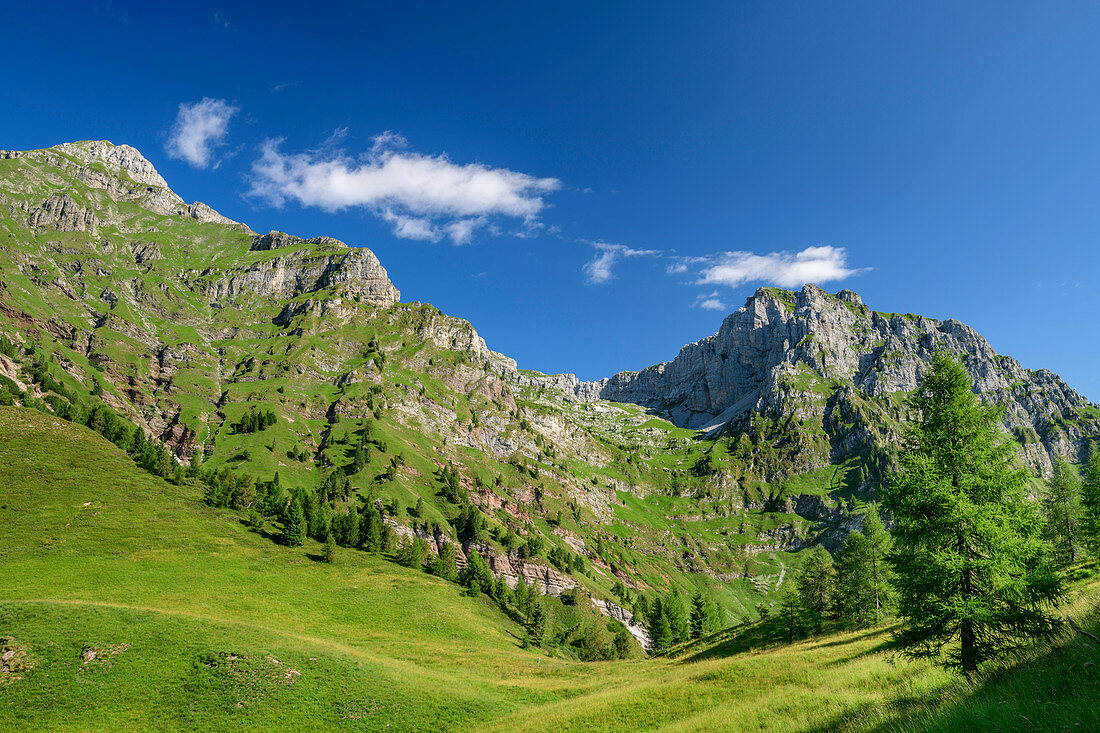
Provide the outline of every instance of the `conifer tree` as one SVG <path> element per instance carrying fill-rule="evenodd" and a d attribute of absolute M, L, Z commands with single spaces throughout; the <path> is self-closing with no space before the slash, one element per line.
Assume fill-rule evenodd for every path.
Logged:
<path fill-rule="evenodd" d="M 360 545 L 364 550 L 377 553 L 384 550 L 382 538 L 382 520 L 380 515 L 377 510 L 373 507 L 368 506 L 366 510 L 366 520 L 362 521 L 360 526 L 361 530 Z"/>
<path fill-rule="evenodd" d="M 835 591 L 835 571 L 832 557 L 824 547 L 817 545 L 809 553 L 797 581 L 797 585 L 802 601 L 804 610 L 808 612 L 817 625 L 833 610 Z"/>
<path fill-rule="evenodd" d="M 323 551 L 323 558 L 325 562 L 331 564 L 335 562 L 336 550 L 336 543 L 334 538 L 330 531 L 326 536 Z"/>
<path fill-rule="evenodd" d="M 1084 480 L 1082 488 L 1082 506 L 1083 510 L 1082 529 L 1084 544 L 1094 556 L 1100 556 L 1100 446 L 1094 443 L 1091 448 L 1090 455 L 1084 474 Z"/>
<path fill-rule="evenodd" d="M 1084 518 L 1084 512 L 1081 500 L 1081 481 L 1073 470 L 1062 459 L 1055 459 L 1053 467 L 1053 476 L 1042 498 L 1042 509 L 1045 521 L 1044 528 L 1044 536 L 1050 542 L 1055 560 L 1063 564 L 1074 563 L 1078 558 L 1081 541 L 1081 531 Z"/>
<path fill-rule="evenodd" d="M 454 545 L 449 542 L 444 542 L 441 546 L 439 553 L 433 561 L 431 568 L 431 572 L 435 575 L 443 579 L 453 581 L 457 579 L 456 552 Z"/>
<path fill-rule="evenodd" d="M 870 580 L 875 600 L 875 609 L 874 622 L 878 623 L 890 601 L 891 593 L 889 582 L 890 572 L 886 560 L 893 545 L 893 540 L 885 528 L 876 504 L 872 503 L 867 510 L 862 531 L 863 536 L 867 538 L 871 564 L 871 576 Z"/>
<path fill-rule="evenodd" d="M 865 535 L 859 532 L 851 532 L 847 537 L 842 550 L 838 556 L 836 566 L 836 611 L 841 619 L 862 624 L 875 617 L 876 609 L 872 570 L 872 555 L 870 543 Z"/>
<path fill-rule="evenodd" d="M 249 529 L 255 532 L 260 532 L 263 527 L 263 520 L 255 504 L 250 506 L 247 523 Z"/>
<path fill-rule="evenodd" d="M 692 638 L 701 638 L 717 631 L 720 625 L 720 612 L 714 601 L 701 592 L 697 592 L 692 599 L 692 606 L 690 616 L 690 629 Z"/>
<path fill-rule="evenodd" d="M 781 598 L 778 617 L 787 635 L 788 643 L 805 636 L 809 629 L 809 625 L 806 618 L 806 612 L 804 608 L 801 595 L 795 586 L 789 584 Z"/>
<path fill-rule="evenodd" d="M 296 496 L 295 499 L 291 502 L 284 525 L 284 542 L 287 546 L 294 547 L 302 546 L 306 531 L 305 519 L 300 499 Z"/>
<path fill-rule="evenodd" d="M 668 650 L 674 642 L 673 633 L 669 620 L 664 608 L 664 603 L 658 597 L 654 602 L 650 610 L 649 632 L 654 651 L 658 653 L 662 653 Z"/>
<path fill-rule="evenodd" d="M 533 603 L 531 613 L 526 625 L 526 631 L 530 642 L 536 646 L 542 646 L 548 629 L 548 620 L 540 600 L 536 599 Z"/>
<path fill-rule="evenodd" d="M 678 590 L 674 590 L 666 599 L 664 605 L 664 614 L 668 621 L 672 636 L 673 643 L 682 643 L 687 641 L 691 638 L 688 614 L 684 604 L 683 599 Z"/>
<path fill-rule="evenodd" d="M 1063 595 L 1058 577 L 1052 568 L 1039 533 L 1040 522 L 1035 506 L 1025 499 L 1026 472 L 1017 465 L 1014 447 L 1003 439 L 999 426 L 1001 409 L 979 405 L 964 367 L 940 352 L 909 402 L 918 417 L 909 424 L 899 459 L 901 469 L 890 479 L 886 504 L 896 522 L 894 551 L 891 556 L 899 615 L 905 625 L 897 635 L 898 642 L 912 657 L 944 658 L 945 664 L 971 675 L 984 662 L 1038 638 L 1051 636 L 1058 624 L 1046 611 Z"/>

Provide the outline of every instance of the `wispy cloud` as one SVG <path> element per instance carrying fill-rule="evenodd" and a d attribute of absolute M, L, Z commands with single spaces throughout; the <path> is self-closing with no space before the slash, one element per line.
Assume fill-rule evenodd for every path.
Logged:
<path fill-rule="evenodd" d="M 783 251 L 760 254 L 744 251 L 726 252 L 705 259 L 705 266 L 698 273 L 696 284 L 735 287 L 748 283 L 757 282 L 785 287 L 797 287 L 807 283 L 822 283 L 844 279 L 869 269 L 848 267 L 846 248 L 826 245 L 808 247 L 798 252 Z M 695 262 L 690 263 L 682 271 L 686 271 L 691 264 L 700 265 L 697 257 Z"/>
<path fill-rule="evenodd" d="M 715 291 L 698 295 L 692 306 L 694 307 L 701 308 L 705 310 L 726 311 L 730 309 L 729 305 L 721 299 L 719 291 Z"/>
<path fill-rule="evenodd" d="M 207 168 L 212 161 L 214 149 L 224 143 L 230 121 L 240 109 L 223 99 L 205 98 L 197 102 L 180 104 L 176 120 L 169 134 L 165 148 L 170 157 L 184 161 L 197 168 Z"/>
<path fill-rule="evenodd" d="M 502 168 L 493 168 L 479 163 L 455 164 L 445 155 L 428 155 L 409 150 L 405 139 L 389 131 L 374 138 L 372 149 L 355 159 L 327 144 L 322 149 L 289 155 L 280 150 L 281 140 L 266 140 L 261 147 L 261 156 L 252 165 L 252 185 L 249 195 L 279 207 L 290 201 L 332 212 L 362 206 L 392 225 L 395 236 L 434 241 L 446 237 L 458 245 L 470 241 L 476 232 L 496 218 L 506 217 L 523 220 L 523 232 L 537 228 L 539 215 L 546 205 L 544 197 L 562 186 L 557 178 L 541 178 Z"/>
<path fill-rule="evenodd" d="M 623 258 L 646 257 L 661 257 L 661 250 L 644 250 L 634 249 L 621 244 L 616 244 L 599 241 L 584 241 L 595 248 L 596 252 L 592 260 L 586 263 L 583 268 L 588 283 L 595 284 L 604 283 L 614 278 L 613 269 L 614 265 Z"/>

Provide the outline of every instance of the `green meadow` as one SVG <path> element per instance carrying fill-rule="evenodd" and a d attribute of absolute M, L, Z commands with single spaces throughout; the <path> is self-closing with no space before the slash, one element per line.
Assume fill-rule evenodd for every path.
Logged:
<path fill-rule="evenodd" d="M 788 645 L 775 617 L 720 632 L 658 658 L 584 663 L 521 648 L 522 629 L 486 597 L 466 598 L 459 586 L 362 551 L 339 548 L 335 564 L 322 563 L 319 543 L 289 549 L 273 541 L 277 526 L 252 533 L 237 513 L 205 506 L 190 487 L 173 485 L 139 470 L 127 456 L 92 431 L 38 411 L 0 407 L 0 708 L 2 729 L 64 731 L 173 730 L 490 730 L 1007 731 L 1100 730 L 1100 644 L 1072 630 L 968 681 L 927 662 L 910 662 L 890 649 L 890 627 L 841 629 Z M 1100 636 L 1096 567 L 1076 566 L 1065 612 Z"/>

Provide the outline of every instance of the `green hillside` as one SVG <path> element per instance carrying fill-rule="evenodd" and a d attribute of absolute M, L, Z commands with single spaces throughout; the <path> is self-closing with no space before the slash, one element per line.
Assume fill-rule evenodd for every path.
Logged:
<path fill-rule="evenodd" d="M 5 661 L 0 673 L 0 719 L 8 729 L 63 730 L 393 729 L 608 730 L 670 729 L 797 730 L 1091 730 L 1100 726 L 1094 702 L 1097 650 L 1084 647 L 1072 633 L 970 684 L 927 664 L 902 661 L 887 649 L 888 628 L 841 632 L 786 646 L 774 619 L 729 630 L 656 659 L 587 663 L 522 649 L 522 629 L 485 597 L 464 597 L 459 586 L 359 550 L 339 549 L 336 564 L 321 563 L 319 543 L 288 549 L 245 527 L 238 512 L 204 506 L 193 487 L 172 485 L 143 471 L 99 434 L 40 411 L 0 407 L 0 631 Z M 1096 634 L 1100 625 L 1095 603 L 1098 581 L 1093 576 L 1077 583 L 1068 610 Z"/>

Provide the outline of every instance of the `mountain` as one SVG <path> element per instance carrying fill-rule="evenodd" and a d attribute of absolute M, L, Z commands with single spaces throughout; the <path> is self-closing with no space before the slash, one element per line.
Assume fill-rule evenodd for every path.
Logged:
<path fill-rule="evenodd" d="M 875 434 L 862 411 L 867 408 L 881 427 L 896 428 L 901 417 L 899 398 L 915 389 L 934 352 L 942 350 L 956 356 L 966 368 L 983 403 L 1005 406 L 1004 427 L 1019 438 L 1028 465 L 1047 476 L 1055 456 L 1084 461 L 1089 438 L 1098 432 L 1100 411 L 1049 370 L 1026 370 L 1013 358 L 997 353 L 974 329 L 954 319 L 941 321 L 916 315 L 874 312 L 850 289 L 831 294 L 809 283 L 798 292 L 762 287 L 736 312 L 727 317 L 716 335 L 684 347 L 675 359 L 637 372 L 623 372 L 600 382 L 575 386 L 575 394 L 644 405 L 666 416 L 678 425 L 702 430 L 748 428 L 753 415 L 779 421 L 793 415 L 830 436 L 830 451 L 821 458 L 835 460 L 899 437 L 895 429 Z M 864 434 L 854 441 L 851 428 L 844 425 L 854 418 L 864 423 Z"/>
<path fill-rule="evenodd" d="M 646 642 L 621 590 L 703 592 L 720 602 L 729 620 L 753 618 L 801 561 L 798 550 L 821 541 L 832 548 L 855 526 L 893 464 L 893 446 L 908 415 L 905 401 L 937 348 L 960 355 L 983 401 L 1006 405 L 1005 423 L 1037 477 L 1048 472 L 1054 455 L 1079 460 L 1100 431 L 1100 412 L 1051 372 L 1025 370 L 962 323 L 871 311 L 852 291 L 760 289 L 709 338 L 685 346 L 673 361 L 596 382 L 517 369 L 514 360 L 489 350 L 471 324 L 423 303 L 406 303 L 373 252 L 329 238 L 256 233 L 201 203 L 184 203 L 137 149 L 87 140 L 38 151 L 0 151 L 0 333 L 9 345 L 0 356 L 0 385 L 47 411 L 67 402 L 105 403 L 169 446 L 179 461 L 199 463 L 326 496 L 331 512 L 375 500 L 398 535 L 425 539 L 434 553 L 445 542 L 460 544 L 460 563 L 476 550 L 501 578 L 523 578 L 551 595 L 578 587 Z M 485 527 L 466 533 L 455 491 L 479 509 Z M 348 478 L 347 492 L 333 497 L 325 486 L 336 476 Z M 255 411 L 271 414 L 274 425 L 248 428 Z M 446 488 L 452 465 L 459 489 Z"/>

